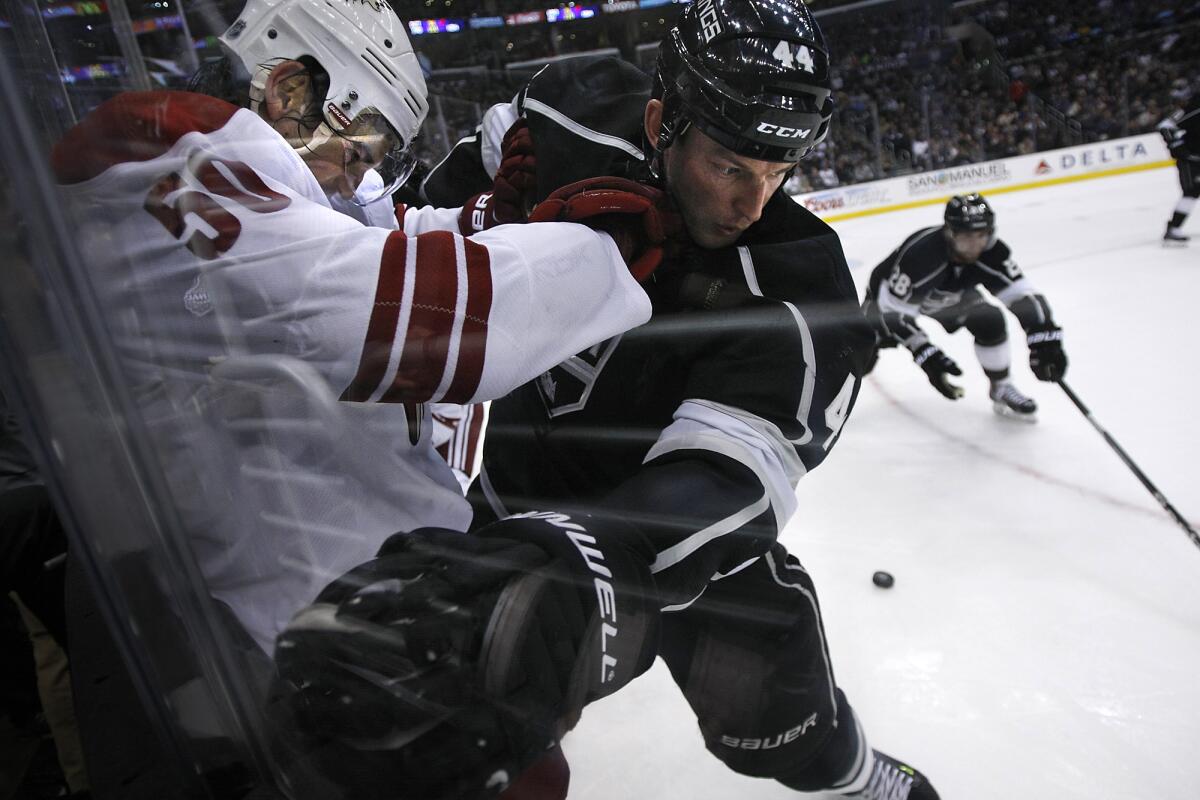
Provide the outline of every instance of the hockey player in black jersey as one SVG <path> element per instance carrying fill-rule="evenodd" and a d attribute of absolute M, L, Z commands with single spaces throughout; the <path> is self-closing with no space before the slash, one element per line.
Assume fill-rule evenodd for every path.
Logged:
<path fill-rule="evenodd" d="M 774 779 L 797 792 L 827 791 L 858 798 L 937 800 L 926 776 L 872 747 L 834 676 L 812 578 L 776 539 L 797 508 L 796 481 L 820 465 L 845 428 L 873 342 L 835 232 L 780 191 L 797 162 L 826 135 L 832 111 L 828 50 L 811 14 L 800 0 L 701 0 L 688 6 L 661 46 L 655 79 L 616 59 L 588 57 L 558 61 L 539 72 L 511 103 L 489 109 L 477 134 L 461 142 L 423 184 L 431 203 L 464 205 L 478 228 L 525 218 L 544 219 L 548 202 L 569 220 L 571 199 L 555 200 L 559 186 L 610 174 L 661 185 L 675 201 L 691 241 L 654 280 L 655 316 L 647 325 L 578 354 L 492 406 L 481 477 L 472 489 L 477 528 L 472 537 L 425 530 L 394 537 L 376 559 L 336 584 L 279 639 L 283 701 L 333 754 L 326 760 L 365 797 L 487 797 L 544 754 L 575 722 L 586 703 L 617 690 L 662 656 L 696 715 L 708 749 L 739 774 Z M 500 161 L 504 132 L 532 142 L 532 155 Z M 613 796 L 634 796 L 636 787 L 612 787 Z"/>
<path fill-rule="evenodd" d="M 982 286 L 1011 310 L 1026 332 L 1031 368 L 1038 380 L 1057 381 L 1065 375 L 1067 360 L 1062 347 L 1062 330 L 1054 322 L 1048 302 L 1032 285 L 1011 257 L 1009 247 L 996 236 L 994 211 L 980 194 L 951 197 L 945 208 L 944 225 L 921 229 L 911 235 L 871 272 L 863 311 L 876 329 L 881 348 L 904 345 L 927 375 L 934 388 L 951 400 L 960 398 L 964 390 L 950 379 L 963 373 L 956 363 L 934 345 L 916 321 L 921 314 L 933 317 L 950 333 L 964 327 L 975 337 L 975 353 L 990 383 L 989 395 L 998 414 L 1034 422 L 1037 404 L 1014 387 L 1009 378 L 1011 354 L 1003 312 L 986 301 L 978 288 Z"/>
<path fill-rule="evenodd" d="M 1182 233 L 1182 226 L 1194 207 L 1200 194 L 1200 90 L 1194 91 L 1186 107 L 1174 113 L 1159 124 L 1158 128 L 1176 162 L 1182 194 L 1167 225 L 1163 238 L 1163 246 L 1185 246 L 1190 238 Z"/>

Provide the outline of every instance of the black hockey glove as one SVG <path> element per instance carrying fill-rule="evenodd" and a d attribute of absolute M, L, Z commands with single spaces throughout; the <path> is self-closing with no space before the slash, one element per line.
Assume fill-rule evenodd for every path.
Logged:
<path fill-rule="evenodd" d="M 957 401 L 963 394 L 963 389 L 949 381 L 949 376 L 959 376 L 963 373 L 956 363 L 937 347 L 930 343 L 926 343 L 913 352 L 914 362 L 924 370 L 931 384 L 940 393 L 949 399 Z"/>
<path fill-rule="evenodd" d="M 1158 129 L 1171 155 L 1178 160 L 1185 155 L 1182 151 L 1185 139 L 1183 131 L 1177 127 L 1163 127 Z"/>
<path fill-rule="evenodd" d="M 1059 381 L 1065 376 L 1068 361 L 1062 346 L 1063 332 L 1058 326 L 1028 331 L 1027 336 L 1027 343 L 1029 347 L 1029 361 L 1032 372 L 1040 381 Z"/>
<path fill-rule="evenodd" d="M 273 717 L 289 748 L 355 799 L 364 800 L 470 800 L 495 796 L 574 725 L 584 704 L 616 690 L 649 667 L 656 653 L 658 610 L 652 599 L 653 582 L 644 556 L 625 547 L 626 529 L 600 531 L 589 519 L 575 520 L 560 514 L 536 514 L 502 520 L 470 535 L 435 528 L 390 536 L 375 560 L 356 568 L 326 588 L 314 604 L 299 612 L 276 642 L 278 674 L 272 694 Z"/>

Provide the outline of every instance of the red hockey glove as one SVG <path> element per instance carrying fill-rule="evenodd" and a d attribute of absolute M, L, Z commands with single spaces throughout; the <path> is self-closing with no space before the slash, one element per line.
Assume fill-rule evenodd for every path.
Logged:
<path fill-rule="evenodd" d="M 519 118 L 507 131 L 502 141 L 501 162 L 494 178 L 491 190 L 472 196 L 464 205 L 459 220 L 460 230 L 463 235 L 468 235 L 502 224 L 517 223 L 525 221 L 527 215 L 526 198 L 531 197 L 536 188 L 536 163 L 533 143 L 524 118 Z"/>
<path fill-rule="evenodd" d="M 597 177 L 573 183 L 556 190 L 534 208 L 529 217 L 530 222 L 566 221 L 580 223 L 609 234 L 615 241 L 633 276 L 641 283 L 663 262 L 666 253 L 682 235 L 683 227 L 681 219 L 673 210 L 666 194 L 655 188 L 629 180 L 615 177 Z"/>

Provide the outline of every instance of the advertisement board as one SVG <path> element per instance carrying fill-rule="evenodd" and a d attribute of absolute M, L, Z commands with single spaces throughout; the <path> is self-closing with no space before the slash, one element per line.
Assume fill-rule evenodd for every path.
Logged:
<path fill-rule="evenodd" d="M 1022 190 L 1173 165 L 1164 143 L 1156 133 L 1136 136 L 1003 159 L 940 169 L 893 178 L 792 195 L 795 200 L 825 220 L 829 221 L 941 203 L 953 195 L 976 191 L 992 194 Z"/>

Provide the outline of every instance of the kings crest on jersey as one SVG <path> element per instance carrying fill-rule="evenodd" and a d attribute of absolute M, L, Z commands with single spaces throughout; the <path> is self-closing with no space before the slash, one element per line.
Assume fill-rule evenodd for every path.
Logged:
<path fill-rule="evenodd" d="M 771 498 L 770 527 L 780 529 L 795 507 L 791 493 L 800 477 L 821 462 L 836 440 L 857 396 L 861 361 L 874 339 L 857 309 L 857 297 L 837 236 L 830 228 L 780 191 L 767 203 L 762 216 L 734 246 L 716 250 L 692 249 L 682 260 L 681 269 L 703 276 L 716 308 L 679 298 L 664 275 L 654 278 L 655 312 L 651 322 L 571 358 L 494 405 L 484 459 L 492 495 L 508 499 L 507 511 L 602 495 L 653 460 L 674 458 L 683 450 L 703 458 L 756 459 L 740 451 L 769 452 L 772 466 L 757 471 L 760 496 L 765 485 Z M 539 196 L 571 181 L 602 174 L 646 177 L 641 116 L 650 95 L 651 79 L 629 64 L 610 58 L 583 57 L 554 63 L 538 73 L 512 103 L 490 108 L 477 134 L 462 140 L 424 184 L 429 201 L 450 205 L 490 185 L 499 139 L 517 115 L 526 118 L 536 150 Z"/>

